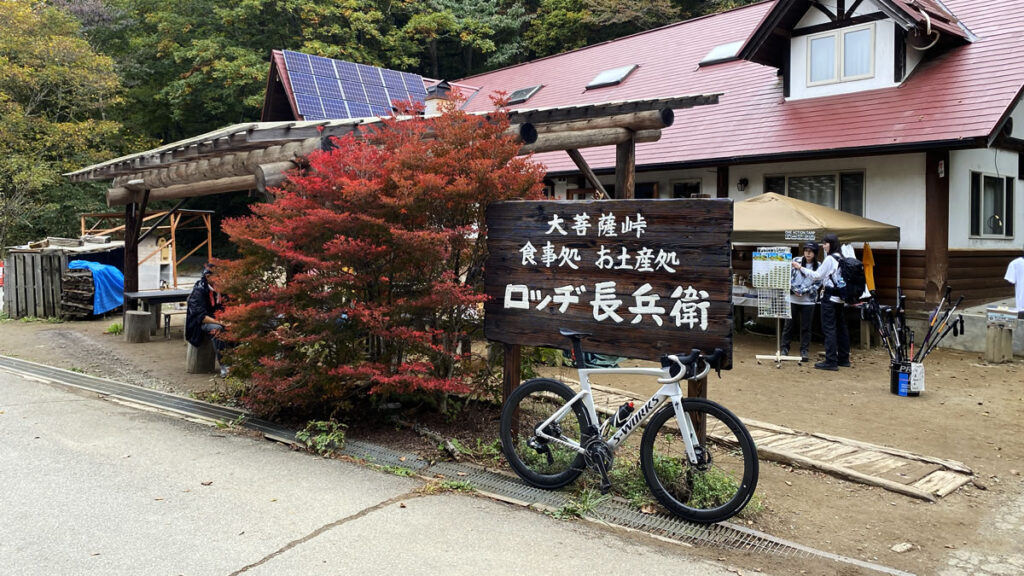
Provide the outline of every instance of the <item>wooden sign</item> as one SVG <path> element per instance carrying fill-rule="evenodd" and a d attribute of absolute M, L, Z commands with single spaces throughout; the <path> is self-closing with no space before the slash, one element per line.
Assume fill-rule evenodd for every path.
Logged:
<path fill-rule="evenodd" d="M 594 334 L 584 342 L 584 350 L 653 361 L 668 353 L 687 353 L 694 347 L 710 354 L 716 347 L 725 350 L 729 359 L 724 367 L 731 368 L 732 320 L 731 293 L 732 289 L 731 236 L 733 224 L 733 201 L 726 199 L 670 199 L 662 200 L 543 201 L 493 203 L 487 207 L 488 257 L 485 268 L 485 335 L 489 340 L 512 344 L 568 349 L 569 341 L 558 332 L 562 328 Z"/>

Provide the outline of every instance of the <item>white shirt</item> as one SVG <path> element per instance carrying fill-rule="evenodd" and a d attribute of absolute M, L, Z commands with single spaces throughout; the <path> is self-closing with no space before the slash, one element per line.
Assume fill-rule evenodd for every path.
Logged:
<path fill-rule="evenodd" d="M 829 256 L 824 257 L 824 260 L 816 271 L 804 267 L 799 270 L 817 281 L 821 281 L 825 288 L 833 288 L 836 286 L 833 278 L 838 271 L 838 263 L 835 257 Z M 829 300 L 835 303 L 845 303 L 839 296 L 831 296 Z"/>
<path fill-rule="evenodd" d="M 1017 310 L 1024 310 L 1024 257 L 1018 257 L 1009 264 L 1005 276 L 1005 280 L 1015 285 L 1015 301 Z"/>

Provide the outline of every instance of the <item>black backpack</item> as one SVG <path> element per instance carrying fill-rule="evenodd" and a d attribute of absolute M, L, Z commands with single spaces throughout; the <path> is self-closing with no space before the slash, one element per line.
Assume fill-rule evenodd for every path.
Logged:
<path fill-rule="evenodd" d="M 842 284 L 837 286 L 840 297 L 848 304 L 854 304 L 858 302 L 866 289 L 866 280 L 863 263 L 854 257 L 844 257 L 835 253 L 831 256 L 837 260 L 839 276 L 837 284 Z"/>

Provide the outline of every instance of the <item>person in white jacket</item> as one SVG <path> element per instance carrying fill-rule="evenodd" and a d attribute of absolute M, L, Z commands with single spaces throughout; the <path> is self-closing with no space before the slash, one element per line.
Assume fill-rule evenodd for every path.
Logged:
<path fill-rule="evenodd" d="M 838 260 L 841 256 L 840 251 L 841 246 L 836 234 L 825 234 L 822 242 L 825 256 L 821 265 L 815 270 L 810 270 L 794 260 L 793 268 L 815 280 L 822 282 L 824 296 L 821 301 L 821 324 L 825 342 L 825 360 L 814 365 L 818 369 L 836 371 L 840 367 L 850 367 L 850 344 L 849 333 L 844 314 L 845 303 L 839 295 L 839 271 Z"/>
<path fill-rule="evenodd" d="M 781 353 L 784 357 L 789 355 L 790 344 L 794 336 L 796 324 L 799 320 L 800 330 L 800 353 L 802 362 L 808 362 L 810 340 L 813 315 L 821 284 L 797 269 L 793 269 L 791 276 L 790 300 L 791 304 L 791 316 L 784 324 L 781 347 Z M 819 247 L 816 242 L 810 241 L 805 244 L 802 257 L 794 258 L 805 269 L 816 270 L 820 264 L 817 260 Z"/>

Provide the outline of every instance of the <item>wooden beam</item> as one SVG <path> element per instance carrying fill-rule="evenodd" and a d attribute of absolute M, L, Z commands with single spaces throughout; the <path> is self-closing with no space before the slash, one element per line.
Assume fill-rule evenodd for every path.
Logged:
<path fill-rule="evenodd" d="M 949 256 L 948 249 L 949 227 L 949 185 L 950 155 L 948 150 L 936 150 L 926 152 L 926 187 L 925 194 L 926 200 L 925 223 L 925 299 L 928 304 L 938 303 L 948 279 Z"/>
<path fill-rule="evenodd" d="M 287 161 L 258 165 L 255 176 L 256 180 L 256 188 L 259 192 L 264 193 L 270 188 L 280 185 L 286 178 L 286 172 L 297 167 L 296 162 Z"/>
<path fill-rule="evenodd" d="M 671 126 L 674 122 L 674 112 L 670 109 L 654 110 L 572 121 L 541 124 L 536 126 L 537 133 L 542 134 L 610 128 L 627 128 L 635 131 L 646 130 L 657 130 Z"/>
<path fill-rule="evenodd" d="M 577 149 L 568 149 L 566 152 L 591 184 L 599 193 L 601 199 L 611 199 L 603 185 Z"/>
<path fill-rule="evenodd" d="M 186 184 L 154 189 L 150 191 L 150 200 L 157 201 L 211 195 L 230 192 L 246 191 L 257 188 L 256 176 L 250 175 L 215 180 L 190 184 Z M 123 188 L 112 188 L 107 190 L 107 202 L 109 206 L 122 205 L 127 205 L 132 203 L 137 194 Z"/>
<path fill-rule="evenodd" d="M 617 199 L 633 199 L 635 196 L 635 158 L 636 152 L 635 147 L 636 141 L 632 137 L 627 140 L 616 145 L 616 165 L 615 169 L 616 177 L 616 185 L 615 194 Z"/>
<path fill-rule="evenodd" d="M 661 136 L 661 130 L 646 130 L 635 133 L 625 128 L 605 128 L 602 129 L 545 134 L 539 135 L 535 143 L 522 146 L 520 150 L 520 154 L 556 151 L 611 145 L 615 145 L 635 139 L 636 142 L 653 142 L 659 140 Z"/>

